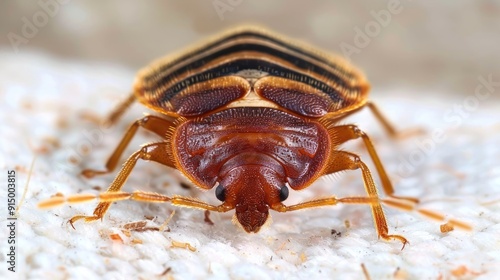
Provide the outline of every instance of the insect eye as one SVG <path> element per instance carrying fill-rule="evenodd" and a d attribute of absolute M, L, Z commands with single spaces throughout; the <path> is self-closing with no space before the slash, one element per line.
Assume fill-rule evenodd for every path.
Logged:
<path fill-rule="evenodd" d="M 215 192 L 215 194 L 218 200 L 223 201 L 225 200 L 225 188 L 223 186 L 219 184 L 216 189 Z"/>
<path fill-rule="evenodd" d="M 289 190 L 288 190 L 287 186 L 283 186 L 280 190 L 280 195 L 279 193 L 280 201 L 283 201 L 287 199 L 289 194 Z"/>

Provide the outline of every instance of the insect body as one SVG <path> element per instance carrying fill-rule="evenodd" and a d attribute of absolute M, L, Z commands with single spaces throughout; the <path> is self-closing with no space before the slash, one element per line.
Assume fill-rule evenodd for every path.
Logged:
<path fill-rule="evenodd" d="M 163 116 L 147 116 L 133 123 L 108 161 L 104 171 L 86 170 L 82 173 L 88 177 L 111 172 L 117 165 L 124 150 L 139 127 L 152 131 L 161 137 L 160 141 L 146 145 L 129 157 L 107 191 L 99 195 L 100 202 L 91 216 L 75 216 L 69 222 L 80 220 L 91 221 L 102 218 L 113 201 L 128 199 L 159 203 L 168 202 L 174 205 L 224 212 L 235 209 L 237 222 L 248 232 L 257 232 L 268 219 L 270 209 L 281 212 L 346 203 L 369 204 L 379 236 L 385 239 L 396 239 L 406 244 L 404 236 L 389 234 L 381 203 L 406 209 L 416 199 L 395 197 L 392 185 L 368 136 L 354 125 L 337 125 L 338 121 L 364 107 L 369 107 L 392 135 L 396 133 L 373 104 L 367 100 L 369 85 L 362 74 L 346 62 L 260 29 L 252 28 L 239 28 L 179 55 L 161 59 L 139 72 L 132 95 L 111 115 L 110 122 L 114 122 L 133 101 L 137 100 Z M 218 205 L 211 205 L 192 198 L 145 192 L 121 192 L 121 188 L 138 160 L 153 161 L 179 170 L 197 186 L 202 189 L 215 189 L 215 195 L 222 203 Z M 361 170 L 367 197 L 324 198 L 288 206 L 283 203 L 289 195 L 289 189 L 298 190 L 306 188 L 321 176 L 347 170 Z M 385 193 L 392 199 L 380 199 L 370 171 L 356 154 L 339 150 L 340 144 L 359 138 L 363 141 L 375 165 Z M 96 197 L 91 195 L 64 197 L 55 197 L 41 204 L 41 207 L 55 206 L 67 201 L 86 201 Z"/>

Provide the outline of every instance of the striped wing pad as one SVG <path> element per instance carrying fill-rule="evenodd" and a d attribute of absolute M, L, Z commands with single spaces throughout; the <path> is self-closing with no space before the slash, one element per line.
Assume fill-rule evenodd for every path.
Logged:
<path fill-rule="evenodd" d="M 202 115 L 221 108 L 240 107 L 265 107 L 278 108 L 309 117 L 319 117 L 329 112 L 340 114 L 351 111 L 364 105 L 369 86 L 362 74 L 343 60 L 320 52 L 298 42 L 294 42 L 259 28 L 243 27 L 235 29 L 182 53 L 158 60 L 139 72 L 135 85 L 135 93 L 139 101 L 154 110 L 170 115 L 181 115 L 186 117 Z"/>

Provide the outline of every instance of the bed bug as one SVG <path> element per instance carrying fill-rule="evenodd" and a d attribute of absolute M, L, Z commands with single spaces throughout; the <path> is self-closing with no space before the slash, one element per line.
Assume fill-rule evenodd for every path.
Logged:
<path fill-rule="evenodd" d="M 66 203 L 82 202 L 97 198 L 99 203 L 91 216 L 79 215 L 70 219 L 71 224 L 82 219 L 88 222 L 102 219 L 113 201 L 128 200 L 169 204 L 219 212 L 235 211 L 235 221 L 247 232 L 257 232 L 268 220 L 270 210 L 281 212 L 340 204 L 366 204 L 371 208 L 378 235 L 384 240 L 395 239 L 407 244 L 406 237 L 389 233 L 382 204 L 411 210 L 417 202 L 416 198 L 395 196 L 393 187 L 369 136 L 355 125 L 338 125 L 339 121 L 365 107 L 369 108 L 392 136 L 398 134 L 373 103 L 368 100 L 369 84 L 361 72 L 345 61 L 260 28 L 239 27 L 180 54 L 160 59 L 140 71 L 137 76 L 132 93 L 110 116 L 108 121 L 113 124 L 133 102 L 138 101 L 159 114 L 146 116 L 134 122 L 108 160 L 104 170 L 83 170 L 82 175 L 89 177 L 112 172 L 116 167 L 123 152 L 139 128 L 151 131 L 159 136 L 162 140 L 145 145 L 128 158 L 106 192 L 96 195 L 57 196 L 41 203 L 39 207 L 51 207 Z M 152 161 L 180 171 L 196 186 L 204 190 L 215 189 L 215 195 L 222 204 L 212 205 L 193 198 L 148 192 L 121 192 L 122 188 L 138 160 Z M 320 177 L 345 170 L 360 170 L 367 195 L 338 198 L 333 196 L 292 205 L 284 205 L 290 188 L 297 191 L 308 187 Z M 382 188 L 388 199 L 380 199 L 371 172 L 358 155 L 338 149 L 342 144 L 359 138 L 366 148 L 381 179 Z"/>

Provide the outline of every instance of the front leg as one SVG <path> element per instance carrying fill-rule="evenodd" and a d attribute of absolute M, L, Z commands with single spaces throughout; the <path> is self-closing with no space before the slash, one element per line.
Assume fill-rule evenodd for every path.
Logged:
<path fill-rule="evenodd" d="M 163 138 L 167 137 L 169 135 L 169 131 L 175 126 L 174 122 L 169 120 L 158 117 L 157 116 L 149 115 L 137 120 L 130 126 L 120 142 L 108 159 L 105 165 L 105 170 L 86 169 L 82 171 L 82 175 L 88 178 L 109 173 L 113 171 L 117 166 L 121 156 L 132 139 L 136 133 L 139 127 L 141 127 L 145 129 L 153 132 Z M 171 167 L 175 167 L 176 166 L 166 163 L 161 163 Z M 170 139 L 165 139 L 166 142 L 170 141 Z"/>
<path fill-rule="evenodd" d="M 306 208 L 310 208 L 333 205 L 340 203 L 368 204 L 371 208 L 375 226 L 377 230 L 378 236 L 386 240 L 396 239 L 402 242 L 404 247 L 408 242 L 406 238 L 400 235 L 390 235 L 388 232 L 388 228 L 386 218 L 381 205 L 381 201 L 378 195 L 376 186 L 374 182 L 370 171 L 364 162 L 357 155 L 342 151 L 333 151 L 330 156 L 328 164 L 323 171 L 323 175 L 335 173 L 340 171 L 361 169 L 365 190 L 369 197 L 350 197 L 339 199 L 332 197 L 324 199 L 319 199 L 291 206 L 278 205 L 272 206 L 274 210 L 282 212 L 285 211 L 293 211 Z"/>
<path fill-rule="evenodd" d="M 112 193 L 116 193 L 120 191 L 128 178 L 136 163 L 140 159 L 150 161 L 154 161 L 167 166 L 175 166 L 172 158 L 169 153 L 170 143 L 164 142 L 155 143 L 149 144 L 143 147 L 138 151 L 131 155 L 124 164 L 122 168 L 109 187 L 105 194 L 109 194 L 112 198 Z M 96 221 L 94 220 L 102 219 L 105 214 L 108 210 L 113 200 L 109 201 L 104 200 L 98 204 L 94 211 L 92 216 L 78 215 L 71 218 L 69 222 L 73 225 L 74 222 L 83 218 L 86 222 Z"/>
<path fill-rule="evenodd" d="M 361 138 L 374 164 L 381 181 L 383 190 L 385 193 L 387 195 L 395 198 L 407 200 L 418 204 L 418 199 L 411 197 L 403 197 L 394 195 L 394 189 L 391 182 L 379 157 L 371 140 L 366 133 L 361 130 L 355 125 L 330 125 L 327 129 L 334 146 L 337 146 L 349 141 L 352 140 Z M 327 174 L 332 173 L 343 170 L 344 166 L 339 166 L 337 170 L 334 162 L 333 164 L 331 159 L 330 164 L 330 168 L 334 168 L 324 173 Z"/>
<path fill-rule="evenodd" d="M 303 209 L 337 205 L 338 203 L 349 204 L 367 204 L 371 206 L 374 218 L 375 225 L 379 237 L 381 237 L 385 240 L 389 240 L 393 239 L 398 240 L 403 244 L 402 250 L 408 242 L 406 238 L 400 235 L 392 235 L 388 234 L 388 228 L 385 216 L 380 204 L 388 201 L 381 201 L 377 196 L 369 197 L 349 197 L 337 198 L 333 196 L 327 198 L 317 199 L 293 205 L 287 206 L 280 203 L 271 207 L 274 211 L 283 212 L 294 211 Z M 396 207 L 407 208 L 404 210 L 413 210 L 412 206 L 401 204 Z"/>

